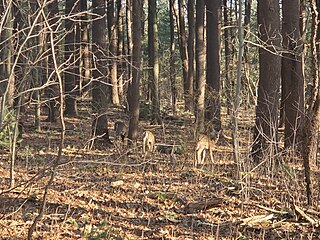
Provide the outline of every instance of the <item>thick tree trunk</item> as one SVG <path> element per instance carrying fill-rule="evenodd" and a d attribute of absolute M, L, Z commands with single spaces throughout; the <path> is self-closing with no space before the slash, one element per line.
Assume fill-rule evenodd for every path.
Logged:
<path fill-rule="evenodd" d="M 133 43 L 132 56 L 132 81 L 129 83 L 128 90 L 129 118 L 130 119 L 129 123 L 129 127 L 128 138 L 132 140 L 132 141 L 136 141 L 138 135 L 139 113 L 139 106 L 140 96 L 139 92 L 140 78 L 141 51 L 141 15 L 142 7 L 141 9 L 142 0 L 134 0 L 132 6 L 133 19 L 132 26 L 132 34 L 133 38 L 132 39 Z"/>
<path fill-rule="evenodd" d="M 282 91 L 284 92 L 282 95 L 282 101 L 284 104 L 285 139 L 285 148 L 291 147 L 295 150 L 301 142 L 297 135 L 303 121 L 304 113 L 304 78 L 302 66 L 302 57 L 303 47 L 301 39 L 299 17 L 300 19 L 300 0 L 283 0 L 282 5 L 282 12 L 283 18 L 282 25 L 283 47 L 285 51 L 283 54 L 282 63 L 282 70 L 281 74 L 282 84 Z"/>
<path fill-rule="evenodd" d="M 277 154 L 278 130 L 278 120 L 279 92 L 281 69 L 281 55 L 274 50 L 280 48 L 281 38 L 279 34 L 280 28 L 280 11 L 279 0 L 264 1 L 260 0 L 258 3 L 258 12 L 259 36 L 264 46 L 259 48 L 259 74 L 258 99 L 256 109 L 255 140 L 253 144 L 252 151 L 254 159 L 258 162 L 264 159 L 269 159 L 273 163 L 274 158 Z M 271 39 L 270 36 L 274 36 Z"/>
<path fill-rule="evenodd" d="M 93 0 L 92 4 L 93 12 L 97 17 L 93 20 L 92 31 L 92 41 L 93 45 L 92 48 L 94 56 L 95 61 L 97 61 L 93 65 L 97 67 L 92 71 L 93 78 L 92 101 L 93 110 L 95 111 L 97 115 L 93 122 L 93 127 L 92 131 L 95 133 L 94 136 L 99 136 L 103 135 L 103 139 L 108 143 L 110 142 L 108 128 L 108 120 L 106 114 L 106 112 L 111 101 L 110 97 L 111 93 L 110 87 L 107 83 L 107 74 L 106 53 L 106 35 L 107 37 L 106 28 L 106 21 L 105 14 L 106 4 L 105 0 Z"/>
<path fill-rule="evenodd" d="M 205 77 L 205 55 L 204 32 L 204 0 L 197 0 L 196 7 L 196 115 L 196 120 L 197 126 L 200 132 L 204 132 L 205 108 L 205 86 L 206 82 Z"/>
<path fill-rule="evenodd" d="M 214 127 L 217 131 L 221 129 L 220 88 L 220 29 L 221 9 L 221 5 L 220 0 L 206 0 L 207 22 L 207 28 L 206 33 L 207 39 L 207 43 L 206 47 L 207 51 L 207 66 L 206 77 L 207 81 L 206 98 L 206 120 L 209 124 L 208 125 L 210 133 Z"/>

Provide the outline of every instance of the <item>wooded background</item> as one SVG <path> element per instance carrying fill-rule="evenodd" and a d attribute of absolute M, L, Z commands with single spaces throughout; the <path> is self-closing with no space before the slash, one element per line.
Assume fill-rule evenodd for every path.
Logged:
<path fill-rule="evenodd" d="M 65 118 L 81 119 L 84 105 L 90 116 L 90 146 L 109 151 L 115 140 L 110 132 L 110 112 L 115 107 L 120 112 L 119 119 L 128 124 L 128 146 L 135 148 L 140 138 L 140 121 L 147 121 L 153 126 L 160 125 L 168 119 L 177 119 L 183 116 L 192 119 L 195 137 L 201 132 L 211 137 L 215 131 L 223 130 L 222 140 L 232 139 L 233 159 L 236 169 L 234 177 L 239 180 L 245 169 L 242 163 L 249 160 L 256 166 L 264 165 L 273 169 L 286 164 L 290 159 L 297 158 L 303 163 L 306 199 L 306 205 L 314 205 L 313 170 L 317 163 L 320 98 L 319 87 L 319 45 L 320 35 L 319 22 L 320 0 L 260 0 L 256 1 L 248 0 L 104 0 L 1 0 L 0 5 L 0 92 L 1 96 L 0 121 L 0 142 L 4 158 L 10 165 L 10 189 L 15 189 L 15 161 L 20 144 L 30 129 L 24 126 L 32 117 L 33 129 L 40 132 L 46 122 L 60 124 L 57 156 L 50 166 L 50 179 L 47 186 L 53 182 L 56 169 L 60 165 L 67 130 Z M 248 128 L 253 134 L 251 147 L 243 151 L 239 141 L 241 133 L 241 116 L 249 116 L 250 111 L 256 112 Z M 43 204 L 29 231 L 30 239 L 45 210 L 47 187 L 44 192 Z"/>

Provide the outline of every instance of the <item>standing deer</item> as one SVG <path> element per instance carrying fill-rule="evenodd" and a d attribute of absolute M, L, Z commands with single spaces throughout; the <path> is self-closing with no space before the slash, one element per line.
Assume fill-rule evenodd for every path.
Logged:
<path fill-rule="evenodd" d="M 214 133 L 214 138 L 212 139 L 207 136 L 203 134 L 200 134 L 198 137 L 197 144 L 195 152 L 195 166 L 197 166 L 199 164 L 204 164 L 205 157 L 206 155 L 206 151 L 209 151 L 210 158 L 212 162 L 213 163 L 214 163 L 213 158 L 213 151 L 216 147 L 216 145 L 220 135 L 220 131 Z"/>
<path fill-rule="evenodd" d="M 152 132 L 147 130 L 146 132 L 145 130 L 143 141 L 143 153 L 147 153 L 145 152 L 148 151 L 153 152 L 155 149 L 155 137 Z"/>

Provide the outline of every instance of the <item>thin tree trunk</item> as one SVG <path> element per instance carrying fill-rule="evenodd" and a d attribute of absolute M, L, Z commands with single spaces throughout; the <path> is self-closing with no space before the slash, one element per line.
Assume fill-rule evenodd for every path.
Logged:
<path fill-rule="evenodd" d="M 234 151 L 235 161 L 237 165 L 237 170 L 236 174 L 238 179 L 240 178 L 240 170 L 239 166 L 240 162 L 240 150 L 239 145 L 238 114 L 240 105 L 241 91 L 242 68 L 242 61 L 244 49 L 244 35 L 242 23 L 242 0 L 239 0 L 239 12 L 238 29 L 239 47 L 237 71 L 237 79 L 235 89 L 234 103 L 233 114 L 233 138 Z"/>
<path fill-rule="evenodd" d="M 188 48 L 187 46 L 188 54 L 188 77 L 186 85 L 188 90 L 188 97 L 187 108 L 190 112 L 194 112 L 194 102 L 193 98 L 194 92 L 193 94 L 194 77 L 194 73 L 195 53 L 195 43 L 194 45 L 195 39 L 195 0 L 188 0 L 188 28 L 189 32 L 188 39 Z"/>
<path fill-rule="evenodd" d="M 49 80 L 53 82 L 45 91 L 49 99 L 47 120 L 45 121 L 54 122 L 57 120 L 58 104 L 57 97 L 58 99 L 58 95 L 57 76 L 53 73 L 54 71 L 53 58 L 52 54 L 49 53 L 48 60 L 48 68 L 51 70 L 48 70 L 48 76 L 50 76 Z M 55 0 L 48 4 L 47 10 L 48 8 L 48 22 L 53 30 L 53 36 L 57 35 L 59 25 L 58 24 L 58 16 L 59 12 L 58 5 L 58 0 Z M 55 42 L 54 46 L 56 55 L 59 55 L 59 48 Z M 50 36 L 48 34 L 47 39 L 49 42 Z M 59 59 L 55 59 L 58 61 L 59 63 Z M 56 39 L 55 36 L 54 39 Z"/>
<path fill-rule="evenodd" d="M 123 17 L 124 5 L 122 4 L 122 0 L 117 0 L 117 25 L 116 23 L 117 29 L 118 43 L 117 47 L 118 65 L 118 88 L 119 100 L 121 104 L 123 103 L 124 99 L 124 85 L 123 81 L 124 67 L 124 30 Z"/>
<path fill-rule="evenodd" d="M 119 105 L 120 103 L 118 90 L 117 71 L 117 36 L 115 21 L 114 0 L 108 0 L 107 3 L 107 12 L 108 34 L 108 38 L 110 42 L 109 49 L 109 53 L 110 65 L 109 70 L 110 78 L 110 82 L 112 85 L 112 103 L 116 105 Z"/>
<path fill-rule="evenodd" d="M 223 0 L 224 9 L 223 13 L 225 29 L 224 30 L 224 40 L 225 60 L 225 90 L 227 105 L 227 114 L 230 114 L 231 106 L 231 85 L 230 80 L 231 82 L 230 70 L 231 72 L 230 65 L 231 61 L 230 56 L 231 58 L 230 40 L 230 36 L 229 31 L 230 33 L 229 26 L 229 19 L 227 9 L 228 11 L 227 0 Z"/>
<path fill-rule="evenodd" d="M 81 0 L 81 13 L 82 11 L 81 20 L 81 49 L 82 69 L 81 73 L 82 79 L 80 86 L 81 95 L 82 95 L 86 92 L 89 87 L 90 83 L 91 72 L 90 59 L 90 47 L 89 32 L 88 15 L 87 10 L 88 12 L 87 1 L 88 0 Z"/>
<path fill-rule="evenodd" d="M 159 65 L 158 46 L 159 42 L 158 41 L 158 28 L 157 24 L 156 5 L 156 0 L 149 0 L 148 3 L 148 44 L 149 66 L 149 81 L 151 88 L 152 112 L 152 123 L 156 123 L 161 124 L 160 113 L 159 90 Z"/>
<path fill-rule="evenodd" d="M 309 106 L 307 110 L 307 115 L 304 119 L 305 121 L 302 129 L 302 153 L 304 164 L 306 187 L 307 200 L 309 205 L 312 205 L 313 195 L 313 189 L 312 185 L 311 176 L 310 162 L 315 162 L 316 158 L 317 150 L 317 142 L 320 118 L 320 103 L 319 80 L 319 47 L 317 43 L 320 39 L 319 17 L 320 5 L 319 0 L 310 0 L 311 14 L 312 19 L 311 26 L 311 40 L 312 66 L 311 71 L 313 83 L 313 89 L 311 97 L 309 102 Z"/>
<path fill-rule="evenodd" d="M 131 80 L 132 78 L 132 50 L 133 46 L 132 37 L 132 0 L 126 0 L 126 22 L 127 30 L 126 28 L 127 36 L 127 55 L 128 57 L 127 62 L 130 64 L 127 64 L 128 80 Z"/>
<path fill-rule="evenodd" d="M 80 81 L 75 80 L 80 76 L 76 76 L 77 71 L 78 72 L 76 64 L 76 47 L 75 47 L 77 36 L 77 28 L 76 23 L 70 19 L 76 16 L 72 16 L 78 11 L 78 0 L 69 0 L 71 1 L 66 1 L 66 5 L 65 12 L 67 18 L 65 22 L 65 28 L 66 32 L 65 41 L 65 53 L 64 58 L 67 65 L 67 68 L 64 73 L 65 95 L 66 93 L 65 106 L 65 114 L 71 116 L 77 116 L 78 114 L 77 110 L 76 91 L 76 84 Z"/>
<path fill-rule="evenodd" d="M 196 5 L 196 115 L 196 119 L 197 127 L 200 132 L 204 132 L 205 108 L 205 83 L 206 85 L 205 76 L 205 56 L 204 33 L 204 0 L 197 0 Z"/>
<path fill-rule="evenodd" d="M 192 111 L 193 107 L 192 95 L 192 89 L 193 87 L 189 81 L 188 76 L 188 60 L 187 49 L 186 34 L 185 27 L 184 0 L 178 0 L 179 23 L 179 36 L 180 54 L 182 62 L 183 79 L 184 87 L 184 95 L 185 107 L 185 111 Z"/>
<path fill-rule="evenodd" d="M 175 18 L 174 20 L 175 14 L 175 0 L 170 0 L 169 2 L 170 28 L 170 61 L 169 65 L 170 69 L 170 76 L 171 96 L 171 103 L 173 114 L 174 115 L 176 115 L 177 101 L 177 94 L 176 83 L 175 54 Z"/>

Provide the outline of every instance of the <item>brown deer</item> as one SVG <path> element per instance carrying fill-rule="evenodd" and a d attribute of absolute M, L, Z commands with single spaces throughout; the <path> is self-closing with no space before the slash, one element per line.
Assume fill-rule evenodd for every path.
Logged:
<path fill-rule="evenodd" d="M 201 134 L 198 136 L 196 149 L 195 152 L 195 166 L 196 168 L 198 164 L 204 164 L 205 157 L 206 155 L 206 151 L 209 151 L 210 158 L 212 162 L 213 163 L 214 163 L 213 158 L 213 151 L 216 147 L 216 145 L 220 135 L 220 131 L 214 133 L 214 138 L 212 139 L 207 136 L 203 134 Z"/>

